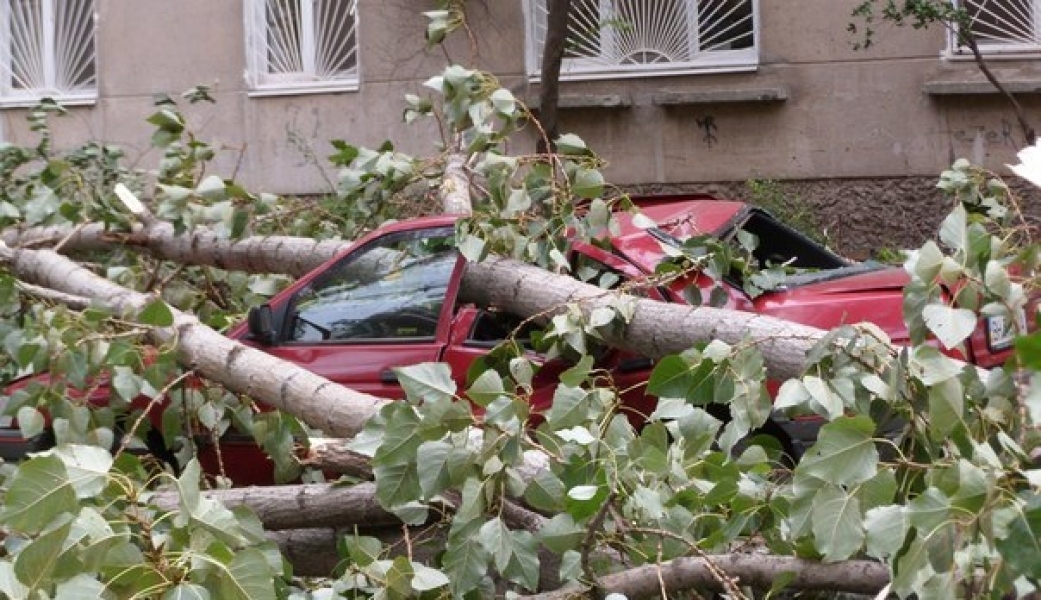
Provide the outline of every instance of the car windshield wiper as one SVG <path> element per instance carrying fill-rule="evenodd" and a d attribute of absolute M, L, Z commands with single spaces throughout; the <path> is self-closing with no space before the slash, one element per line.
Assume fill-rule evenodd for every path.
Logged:
<path fill-rule="evenodd" d="M 649 235 L 664 244 L 677 248 L 681 248 L 683 244 L 681 240 L 657 227 L 653 227 L 645 230 Z"/>

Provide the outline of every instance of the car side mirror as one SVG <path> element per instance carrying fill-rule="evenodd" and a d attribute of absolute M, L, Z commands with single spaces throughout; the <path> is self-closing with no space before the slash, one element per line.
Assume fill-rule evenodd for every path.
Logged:
<path fill-rule="evenodd" d="M 256 341 L 264 345 L 274 345 L 277 340 L 277 333 L 274 324 L 272 309 L 267 303 L 262 305 L 251 307 L 248 313 L 248 330 L 251 338 Z"/>

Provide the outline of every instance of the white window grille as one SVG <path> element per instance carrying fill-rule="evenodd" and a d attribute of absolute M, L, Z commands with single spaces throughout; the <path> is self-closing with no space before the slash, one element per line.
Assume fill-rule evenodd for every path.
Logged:
<path fill-rule="evenodd" d="M 758 64 L 758 0 L 572 0 L 567 47 L 561 71 L 561 79 L 587 79 L 708 72 L 754 70 Z M 527 0 L 529 74 L 538 78 L 547 29 L 547 0 Z"/>
<path fill-rule="evenodd" d="M 971 31 L 981 52 L 989 54 L 1035 54 L 1041 52 L 1041 0 L 953 0 L 955 5 L 968 11 L 973 21 Z M 957 37 L 952 32 L 949 37 L 949 51 L 954 55 L 971 55 L 971 51 L 958 43 Z"/>
<path fill-rule="evenodd" d="M 247 78 L 251 87 L 258 93 L 290 93 L 336 91 L 356 88 L 358 84 L 357 39 L 357 0 L 246 0 L 247 58 L 249 62 Z"/>
<path fill-rule="evenodd" d="M 29 105 L 44 97 L 49 97 L 66 104 L 93 102 L 97 95 L 95 24 L 95 0 L 0 0 L 0 105 Z"/>

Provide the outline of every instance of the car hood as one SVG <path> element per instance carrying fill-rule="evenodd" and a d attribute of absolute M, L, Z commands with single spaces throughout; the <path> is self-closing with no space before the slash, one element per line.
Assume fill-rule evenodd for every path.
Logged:
<path fill-rule="evenodd" d="M 903 289 L 910 277 L 901 269 L 870 263 L 864 263 L 815 273 L 800 274 L 786 279 L 783 285 L 754 299 L 755 311 L 772 316 L 824 329 L 862 322 L 872 322 L 881 328 L 894 343 L 906 343 L 909 335 L 903 317 Z"/>

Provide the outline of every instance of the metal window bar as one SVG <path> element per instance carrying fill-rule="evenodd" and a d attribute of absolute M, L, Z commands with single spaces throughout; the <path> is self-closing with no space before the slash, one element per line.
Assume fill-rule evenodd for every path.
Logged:
<path fill-rule="evenodd" d="M 357 77 L 357 28 L 356 0 L 252 0 L 246 5 L 247 43 L 249 50 L 251 83 L 258 88 L 296 87 L 339 82 L 354 82 Z"/>
<path fill-rule="evenodd" d="M 747 70 L 757 65 L 757 0 L 577 0 L 569 17 L 569 38 L 561 77 L 574 79 L 631 75 L 664 74 L 718 70 Z M 546 0 L 528 0 L 527 16 L 529 25 L 529 72 L 538 76 L 548 19 Z"/>
<path fill-rule="evenodd" d="M 981 52 L 996 54 L 1007 53 L 1041 53 L 1041 0 L 952 0 L 956 7 L 963 8 L 968 12 L 973 21 L 971 31 Z M 971 53 L 968 49 L 960 44 L 956 35 L 952 32 L 949 37 L 949 51 L 956 55 Z"/>
<path fill-rule="evenodd" d="M 44 96 L 52 96 L 59 100 L 91 99 L 96 96 L 95 0 L 0 0 L 0 40 L 6 40 L 0 46 L 0 101 L 7 102 L 32 101 Z"/>

